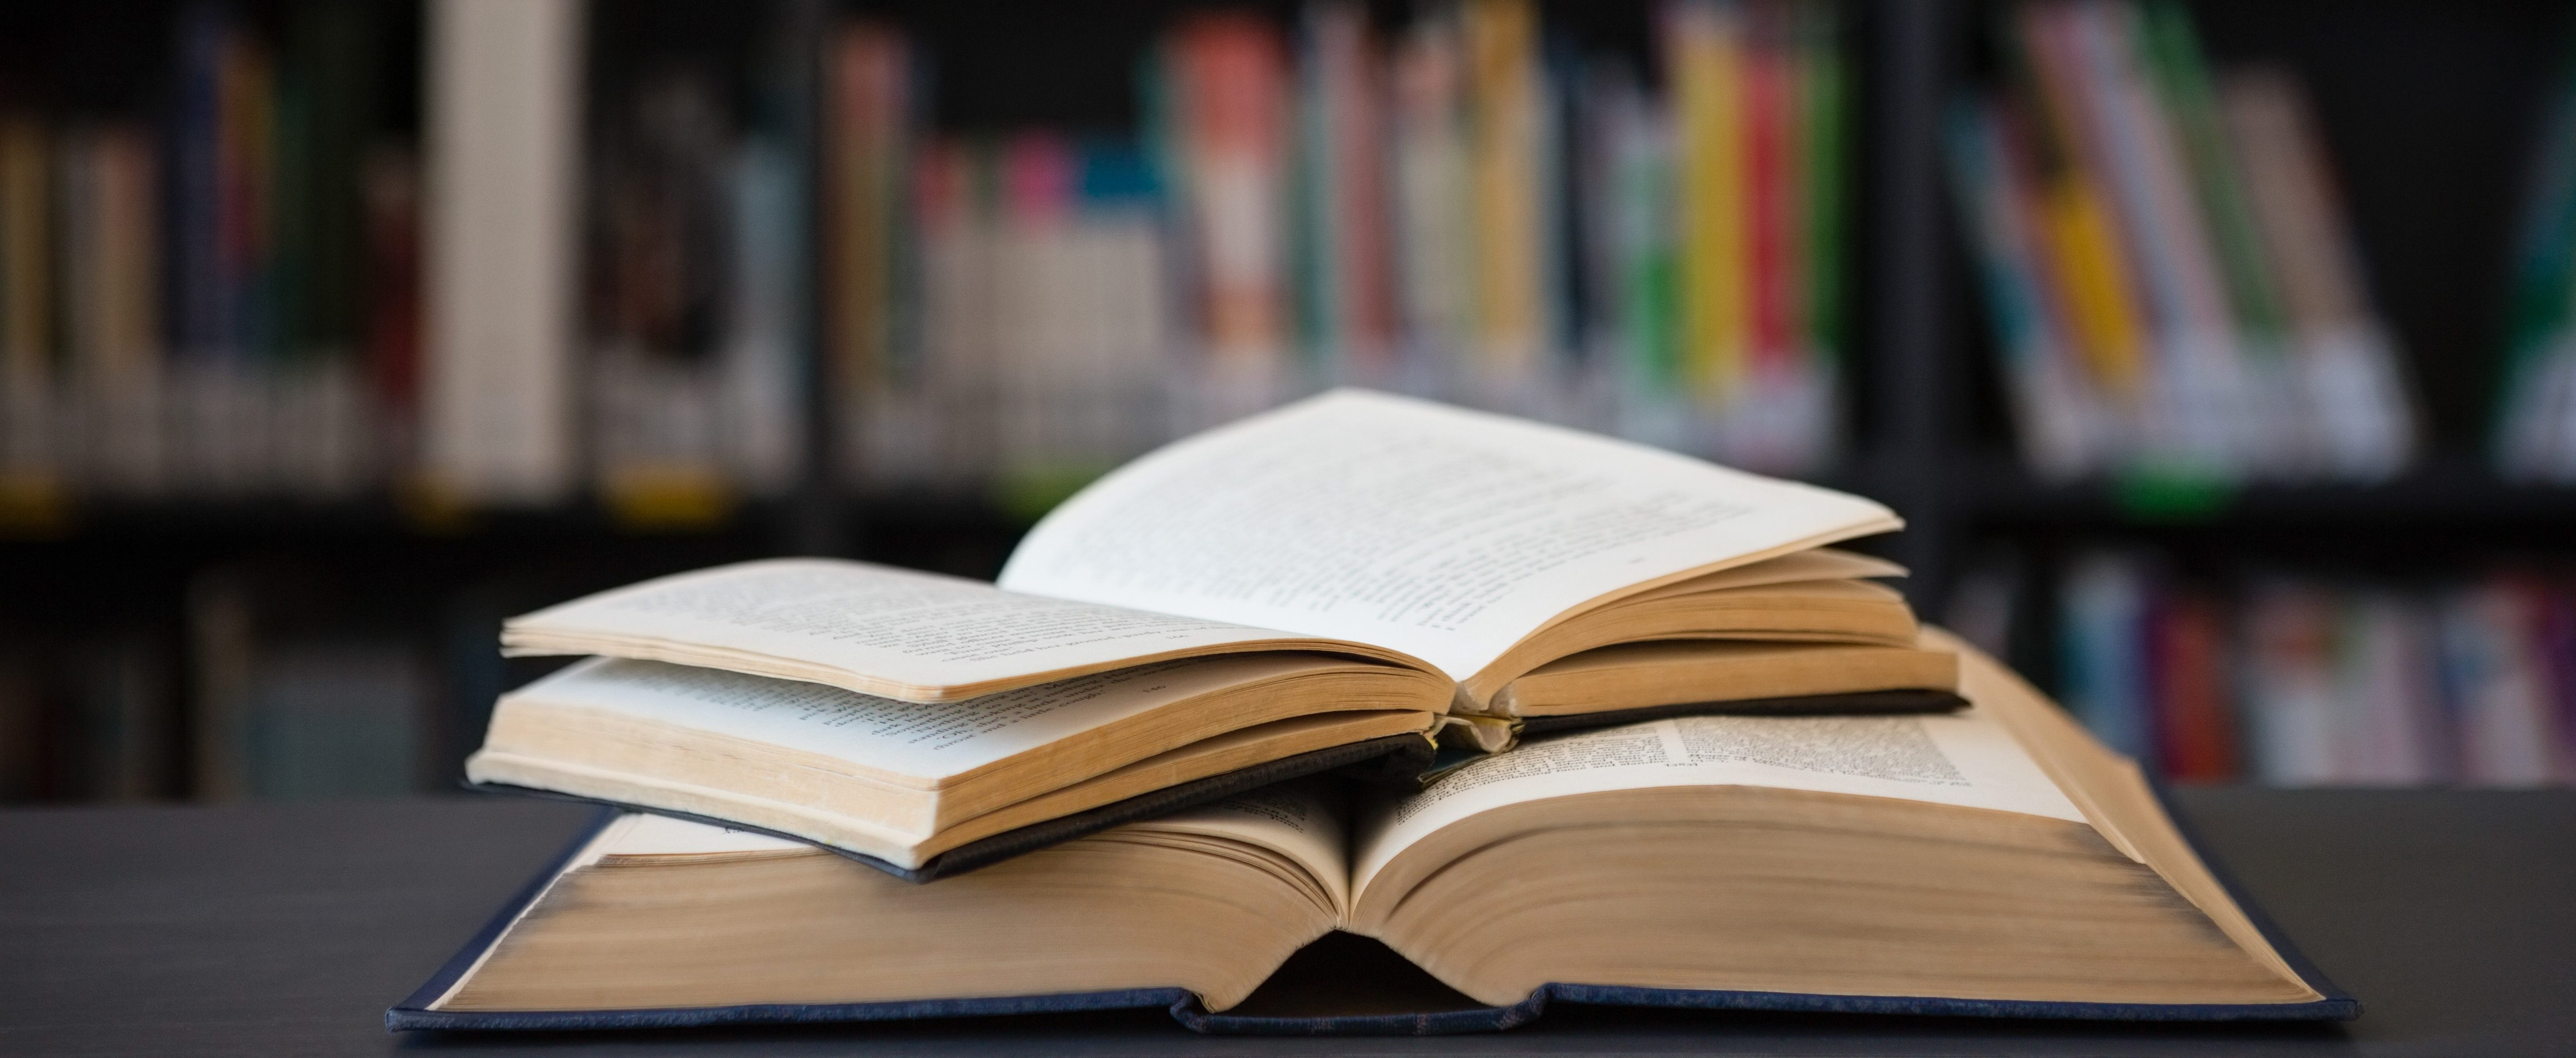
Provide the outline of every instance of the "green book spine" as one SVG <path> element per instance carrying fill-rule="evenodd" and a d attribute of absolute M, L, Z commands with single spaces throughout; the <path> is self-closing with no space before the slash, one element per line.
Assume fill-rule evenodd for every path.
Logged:
<path fill-rule="evenodd" d="M 1842 282 L 1845 252 L 1845 115 L 1847 76 L 1840 41 L 1839 7 L 1830 0 L 1809 0 L 1801 12 L 1798 40 L 1802 75 L 1798 94 L 1803 102 L 1806 187 L 1800 190 L 1805 205 L 1806 329 L 1807 347 L 1828 367 L 1837 361 L 1843 346 Z"/>
<path fill-rule="evenodd" d="M 2569 316 L 2571 289 L 2571 262 L 2576 260 L 2576 49 L 2571 49 L 2571 58 L 2561 74 L 2548 121 L 2542 130 L 2518 250 L 2511 297 L 2505 367 L 2498 396 L 2499 424 L 2510 429 L 2509 416 L 2532 370 L 2554 337 L 2564 329 Z"/>
<path fill-rule="evenodd" d="M 2141 25 L 2142 63 L 2171 120 L 2200 203 L 2240 331 L 2249 339 L 2249 350 L 2278 350 L 2286 329 L 2284 313 L 2247 194 L 2219 122 L 2211 80 L 2185 7 L 2177 0 L 2158 0 L 2143 7 Z"/>

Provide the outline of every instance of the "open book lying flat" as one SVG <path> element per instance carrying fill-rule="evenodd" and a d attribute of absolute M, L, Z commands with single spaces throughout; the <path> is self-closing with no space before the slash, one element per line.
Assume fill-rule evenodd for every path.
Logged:
<path fill-rule="evenodd" d="M 423 988 L 387 1014 L 391 1028 L 570 1028 L 898 1018 L 1156 1005 L 1202 1030 L 1423 1032 L 1502 1028 L 1529 1019 L 1547 1002 L 2043 1017 L 2171 1019 L 2326 1019 L 2355 1017 L 2358 1005 L 2308 968 L 2198 857 L 2129 761 L 2110 753 L 1998 664 L 1963 653 L 1967 712 L 1922 716 L 1690 716 L 1538 739 L 1455 772 L 1419 792 L 1337 804 L 1325 788 L 1293 784 L 1161 819 L 1126 825 L 932 886 L 910 886 L 800 843 L 648 815 L 620 815 L 581 842 Z M 1295 1018 L 1255 993 L 1291 954 L 1335 929 L 1376 938 L 1458 994 L 1442 1008 L 1360 1016 L 1372 982 L 1354 981 L 1347 1009 L 1309 996 Z"/>
<path fill-rule="evenodd" d="M 1392 747 L 1466 716 L 1468 743 L 1497 750 L 1529 726 L 1634 717 L 1634 710 L 1940 710 L 1959 706 L 1949 655 L 1923 646 L 1903 597 L 1871 579 L 1901 574 L 1897 566 L 1822 545 L 1899 526 L 1877 503 L 1592 435 L 1397 397 L 1342 390 L 1176 443 L 1103 478 L 1044 518 L 1011 557 L 998 585 L 833 559 L 777 559 L 667 576 L 510 620 L 503 641 L 510 653 L 604 655 L 504 698 L 467 775 L 478 783 L 546 791 L 751 826 L 833 846 L 919 879 L 1037 846 L 1024 829 L 1082 815 L 1095 828 L 1179 803 L 1147 795 L 1186 786 L 1205 796 L 1350 759 L 1352 746 Z"/>

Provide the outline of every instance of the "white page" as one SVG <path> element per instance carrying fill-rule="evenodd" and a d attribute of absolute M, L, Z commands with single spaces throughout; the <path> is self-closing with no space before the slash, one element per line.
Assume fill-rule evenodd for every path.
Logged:
<path fill-rule="evenodd" d="M 725 855 L 804 852 L 830 854 L 811 844 L 777 836 L 647 813 L 627 813 L 611 823 L 598 840 L 569 866 L 579 867 L 608 856 Z"/>
<path fill-rule="evenodd" d="M 743 563 L 660 578 L 564 603 L 508 622 L 503 641 L 514 653 L 600 653 L 747 669 L 919 700 L 954 698 L 937 689 L 1027 677 L 1208 647 L 1296 638 L 1279 632 L 1076 601 L 1012 594 L 980 581 L 842 560 L 780 559 Z"/>
<path fill-rule="evenodd" d="M 1104 725 L 1242 682 L 1320 668 L 1345 668 L 1352 663 L 1308 653 L 1255 653 L 1170 661 L 1108 671 L 954 702 L 914 703 L 798 681 L 779 680 L 706 668 L 621 659 L 595 659 L 575 665 L 503 697 L 503 701 L 594 710 L 721 734 L 841 759 L 889 781 L 936 782 Z"/>
<path fill-rule="evenodd" d="M 1337 907 L 1348 907 L 1348 872 L 1343 821 L 1317 788 L 1308 783 L 1284 783 L 1143 822 L 1112 829 L 1169 832 L 1230 839 L 1267 848 L 1305 867 L 1333 896 Z M 620 817 L 567 866 L 567 870 L 595 863 L 604 856 L 713 855 L 808 852 L 828 854 L 805 842 L 652 814 L 632 813 Z"/>
<path fill-rule="evenodd" d="M 1539 740 L 1462 767 L 1415 795 L 1379 806 L 1359 828 L 1355 891 L 1404 848 L 1441 828 L 1482 812 L 1538 799 L 1651 787 L 1740 785 L 1883 797 L 2021 813 L 2084 823 L 2084 817 L 1999 721 L 1975 708 L 1951 715 L 1814 717 L 1703 716 L 1659 720 Z"/>
<path fill-rule="evenodd" d="M 1672 453 L 1566 429 L 1365 391 L 1339 390 L 1175 443 L 1103 478 L 1049 514 L 1015 551 L 999 582 L 1005 589 L 1373 643 L 1419 657 L 1464 681 L 1544 622 L 1608 593 L 1705 568 L 1899 527 L 1891 511 L 1866 499 L 1734 471 Z"/>

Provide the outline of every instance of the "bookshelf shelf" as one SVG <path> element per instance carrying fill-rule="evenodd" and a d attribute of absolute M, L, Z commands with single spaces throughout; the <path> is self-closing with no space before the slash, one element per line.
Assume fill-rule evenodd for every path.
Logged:
<path fill-rule="evenodd" d="M 2009 5 L 1985 0 L 1846 0 L 1851 89 L 1845 462 L 1819 481 L 1884 499 L 1909 520 L 1907 534 L 1874 544 L 1916 571 L 1907 591 L 1934 618 L 1993 555 L 2034 567 L 2105 546 L 2163 550 L 2212 568 L 2318 559 L 2335 568 L 2414 578 L 2511 558 L 2553 567 L 2576 560 L 2576 487 L 2504 481 L 2480 456 L 2497 358 L 2517 174 L 2565 40 L 2566 4 L 2190 4 L 2215 59 L 2281 61 L 2312 86 L 2372 282 L 2403 347 L 2433 456 L 2377 484 L 2257 484 L 2231 489 L 2126 480 L 2049 483 L 2008 455 L 1993 345 L 1941 151 L 1945 103 L 1996 76 L 1994 27 Z M 811 377 L 799 471 L 783 498 L 719 505 L 686 517 L 640 518 L 574 485 L 575 502 L 533 510 L 432 511 L 380 490 L 341 500 L 122 500 L 15 495 L 0 475 L 0 587 L 0 649 L 22 628 L 27 642 L 58 643 L 56 604 L 94 582 L 114 586 L 71 608 L 113 637 L 143 628 L 171 685 L 185 682 L 190 595 L 213 573 L 283 561 L 338 584 L 373 585 L 391 608 L 443 615 L 465 594 L 478 622 L 522 601 L 489 585 L 543 583 L 549 592 L 760 554 L 829 553 L 989 577 L 1029 523 L 1034 504 L 968 488 L 873 488 L 846 484 L 831 403 Z M 1217 5 L 1169 0 L 1107 5 L 1091 18 L 1077 6 L 792 0 L 722 9 L 666 0 L 641 5 L 592 46 L 676 48 L 706 61 L 736 61 L 778 44 L 755 28 L 766 10 L 815 32 L 781 36 L 820 50 L 835 19 L 865 15 L 909 27 L 930 56 L 940 132 L 1050 124 L 1087 131 L 1141 121 L 1131 68 L 1177 17 Z M 68 34 L 81 61 L 140 87 L 110 91 L 93 76 L 56 104 L 132 118 L 165 92 L 174 4 L 122 4 L 95 20 L 71 5 L 31 5 L 0 19 L 0 60 Z M 1653 0 L 1541 5 L 1548 28 L 1653 69 Z M 394 3 L 374 33 L 408 63 L 427 57 L 422 4 Z M 386 128 L 416 140 L 424 101 L 407 87 L 386 94 Z M 771 114 L 786 151 L 814 151 L 818 113 Z M 647 64 L 605 62 L 591 71 L 594 94 L 658 73 Z M 279 22 L 301 9 L 280 0 L 239 0 L 254 22 Z M 1414 5 L 1365 4 L 1379 30 L 1402 30 Z M 1250 6 L 1285 30 L 1301 18 L 1298 2 L 1270 0 Z M 1069 88 L 1041 100 L 1008 90 L 1016 73 Z M 447 699 L 485 694 L 485 674 L 451 678 Z M 405 68 L 386 83 L 416 85 L 422 72 Z M 727 79 L 716 98 L 756 93 Z M 0 762 L 0 800 L 12 796 L 6 762 Z M 0 650 L 0 699 L 13 662 Z"/>
<path fill-rule="evenodd" d="M 1969 463 L 1964 515 L 1989 528 L 2081 531 L 2090 529 L 2268 527 L 2332 534 L 2366 534 L 2420 528 L 2459 529 L 2576 527 L 2576 487 L 2505 482 L 2474 460 L 2447 460 L 2421 466 L 2387 482 L 2364 484 L 2258 484 L 2238 486 L 2166 486 L 2104 482 L 2053 484 L 2035 480 L 2007 459 L 1989 458 Z"/>

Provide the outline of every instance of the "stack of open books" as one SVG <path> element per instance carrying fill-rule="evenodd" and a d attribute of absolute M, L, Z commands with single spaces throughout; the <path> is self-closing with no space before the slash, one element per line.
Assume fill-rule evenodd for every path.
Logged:
<path fill-rule="evenodd" d="M 1825 545 L 1899 527 L 1877 503 L 1579 433 L 1381 395 L 1340 391 L 1182 441 L 1106 477 L 1043 520 L 992 584 L 840 561 L 774 560 L 678 575 L 584 598 L 510 622 L 503 643 L 512 653 L 597 655 L 501 699 L 471 781 L 622 805 L 416 994 L 387 1014 L 392 1027 L 527 1028 L 886 1018 L 1153 1005 L 1210 1030 L 1429 1031 L 1508 1027 L 1557 1001 L 1675 1006 L 2154 1018 L 2332 1018 L 2356 1010 L 2265 929 L 2196 856 L 2136 773 L 1994 662 L 1917 623 L 1900 595 L 1874 582 L 1901 569 Z M 1366 1003 L 1286 1017 L 1233 1013 L 1295 951 L 1337 929 L 1379 939 L 1457 993 L 1451 1007 L 1390 1013 Z"/>

